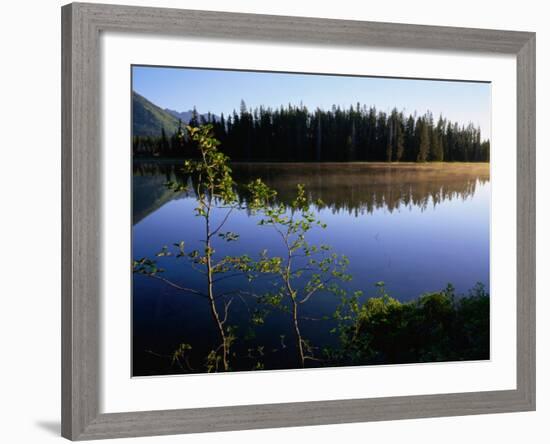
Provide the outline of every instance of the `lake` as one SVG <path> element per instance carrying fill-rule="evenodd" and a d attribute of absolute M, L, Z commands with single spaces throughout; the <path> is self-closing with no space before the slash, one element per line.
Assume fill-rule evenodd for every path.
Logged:
<path fill-rule="evenodd" d="M 347 256 L 352 280 L 344 285 L 349 291 L 362 290 L 366 297 L 377 296 L 376 282 L 383 281 L 389 294 L 400 301 L 408 301 L 428 292 L 441 290 L 451 283 L 459 293 L 465 293 L 480 281 L 489 292 L 490 188 L 489 163 L 384 164 L 368 163 L 253 163 L 236 163 L 232 165 L 235 180 L 241 185 L 259 177 L 278 192 L 279 202 L 287 203 L 292 199 L 297 184 L 303 184 L 311 201 L 321 199 L 323 204 L 314 206 L 316 216 L 327 225 L 326 229 L 313 229 L 307 239 L 312 243 L 331 245 L 333 251 Z M 133 376 L 191 373 L 218 340 L 205 300 L 183 293 L 147 276 L 133 275 Z M 192 193 L 175 193 L 165 188 L 166 181 L 190 183 L 191 179 L 181 172 L 178 163 L 167 161 L 135 161 L 133 168 L 133 258 L 154 257 L 163 247 L 184 240 L 188 250 L 199 248 L 204 229 L 202 219 L 194 215 L 196 200 Z M 274 230 L 257 225 L 260 218 L 243 209 L 233 213 L 225 228 L 240 235 L 239 241 L 219 245 L 221 256 L 246 254 L 256 256 L 265 248 L 272 254 L 284 254 L 281 242 Z M 333 312 L 338 301 L 332 294 L 321 294 L 304 306 L 304 315 L 312 320 L 303 324 L 303 335 L 319 349 L 336 345 L 336 339 L 327 328 L 318 328 L 319 322 L 332 322 L 318 319 Z M 258 353 L 257 346 L 275 350 L 285 349 L 291 342 L 290 319 L 284 314 L 274 313 L 249 337 L 241 352 Z M 158 258 L 166 277 L 195 288 L 202 286 L 203 277 L 184 262 L 168 258 Z M 241 297 L 233 303 L 231 322 L 244 336 L 248 335 L 245 324 L 256 301 Z M 187 370 L 171 364 L 170 354 L 182 343 L 193 343 L 193 348 Z M 255 291 L 268 288 L 269 283 L 260 280 L 251 284 L 244 278 L 238 277 L 223 283 L 223 290 L 254 287 Z M 263 357 L 267 368 L 280 369 L 293 367 L 283 353 Z M 225 213 L 221 212 L 213 217 L 220 223 Z M 244 366 L 235 370 L 250 369 Z"/>

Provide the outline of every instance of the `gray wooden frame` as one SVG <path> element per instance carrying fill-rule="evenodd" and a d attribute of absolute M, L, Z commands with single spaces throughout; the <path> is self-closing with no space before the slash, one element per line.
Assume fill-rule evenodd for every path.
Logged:
<path fill-rule="evenodd" d="M 535 33 L 307 18 L 76 3 L 62 7 L 62 436 L 75 440 L 310 425 L 535 410 Z M 99 408 L 100 259 L 100 108 L 99 97 L 100 61 L 99 34 L 105 31 L 164 34 L 261 41 L 275 41 L 358 47 L 365 46 L 509 54 L 517 57 L 517 386 L 516 390 L 310 402 L 121 413 L 100 413 Z"/>

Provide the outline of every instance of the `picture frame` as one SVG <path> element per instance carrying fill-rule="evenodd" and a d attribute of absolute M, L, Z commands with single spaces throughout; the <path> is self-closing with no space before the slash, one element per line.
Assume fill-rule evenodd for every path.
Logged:
<path fill-rule="evenodd" d="M 62 436 L 76 440 L 254 429 L 506 412 L 535 410 L 535 82 L 535 33 L 280 16 L 79 3 L 73 3 L 62 7 Z M 115 413 L 100 413 L 100 340 L 101 221 L 100 94 L 100 34 L 106 31 L 273 42 L 315 44 L 336 47 L 378 47 L 513 55 L 517 61 L 517 383 L 516 390 L 508 390 L 271 404 Z"/>

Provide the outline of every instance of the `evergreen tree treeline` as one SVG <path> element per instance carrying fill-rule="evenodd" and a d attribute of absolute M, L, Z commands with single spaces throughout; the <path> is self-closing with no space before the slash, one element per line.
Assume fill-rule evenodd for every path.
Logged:
<path fill-rule="evenodd" d="M 276 109 L 260 107 L 250 111 L 242 100 L 240 110 L 227 117 L 223 115 L 218 119 L 211 115 L 201 116 L 194 110 L 189 125 L 194 126 L 207 123 L 213 124 L 215 137 L 219 140 L 225 154 L 238 161 L 294 161 L 311 162 L 344 161 L 413 162 L 444 161 L 489 162 L 490 141 L 481 139 L 480 129 L 472 124 L 464 125 L 449 121 L 442 116 L 435 120 L 431 112 L 421 115 L 406 115 L 395 108 L 389 113 L 359 104 L 348 109 L 333 106 L 329 111 L 318 109 L 312 112 L 302 105 L 296 106 L 290 105 Z M 198 155 L 197 146 L 185 133 L 181 122 L 178 130 L 168 137 L 163 128 L 161 136 L 133 136 L 133 150 L 135 156 L 178 157 L 194 158 Z"/>

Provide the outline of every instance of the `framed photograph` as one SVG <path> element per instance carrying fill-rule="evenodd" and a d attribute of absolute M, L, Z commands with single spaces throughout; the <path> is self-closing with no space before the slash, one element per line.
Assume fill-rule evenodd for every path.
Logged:
<path fill-rule="evenodd" d="M 77 3 L 62 7 L 63 97 L 62 133 L 63 261 L 62 328 L 62 435 L 75 440 L 219 431 L 535 410 L 535 37 L 534 33 Z"/>

